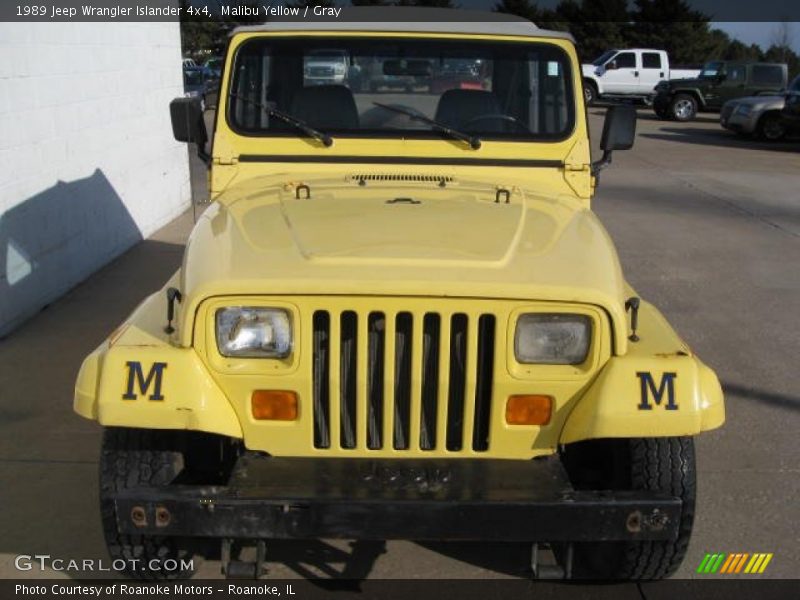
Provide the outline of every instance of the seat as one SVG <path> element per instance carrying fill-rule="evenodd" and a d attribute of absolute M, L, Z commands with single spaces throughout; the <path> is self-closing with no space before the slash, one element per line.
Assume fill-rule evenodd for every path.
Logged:
<path fill-rule="evenodd" d="M 359 117 L 355 101 L 352 92 L 344 85 L 320 85 L 318 86 L 309 86 L 298 89 L 291 102 L 290 114 L 306 122 L 311 126 L 322 130 L 351 129 L 359 129 Z"/>
<path fill-rule="evenodd" d="M 456 129 L 465 128 L 470 121 L 480 116 L 501 114 L 503 112 L 499 102 L 494 94 L 490 91 L 466 89 L 451 89 L 444 92 L 439 100 L 435 115 L 435 119 L 443 124 Z M 487 125 L 493 125 L 492 121 L 482 121 L 481 129 L 485 130 Z"/>

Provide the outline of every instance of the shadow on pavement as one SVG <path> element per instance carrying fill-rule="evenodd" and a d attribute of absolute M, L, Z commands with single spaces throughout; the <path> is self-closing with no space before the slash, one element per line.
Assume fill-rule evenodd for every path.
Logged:
<path fill-rule="evenodd" d="M 660 129 L 661 133 L 639 133 L 640 137 L 671 142 L 716 146 L 775 151 L 776 152 L 800 152 L 800 140 L 792 140 L 772 143 L 739 136 L 720 128 L 718 131 L 689 127 L 680 128 L 676 127 L 665 127 Z"/>
<path fill-rule="evenodd" d="M 800 410 L 800 397 L 786 395 L 768 391 L 756 389 L 737 384 L 727 383 L 721 385 L 726 396 L 733 395 L 747 400 L 751 400 L 782 409 L 796 410 Z"/>

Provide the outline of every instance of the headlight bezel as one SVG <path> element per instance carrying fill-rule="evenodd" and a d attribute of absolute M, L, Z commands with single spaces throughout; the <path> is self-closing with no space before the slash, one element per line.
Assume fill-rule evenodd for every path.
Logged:
<path fill-rule="evenodd" d="M 218 353 L 225 358 L 243 358 L 275 360 L 287 359 L 293 351 L 294 341 L 292 315 L 288 310 L 280 307 L 235 305 L 218 308 L 214 311 L 214 337 Z M 257 324 L 265 324 L 269 326 L 270 334 L 275 340 L 276 350 L 260 349 L 256 345 L 244 346 L 240 349 L 228 348 L 223 348 L 225 334 L 228 333 L 229 341 L 235 327 L 240 325 L 242 334 L 246 335 L 247 331 L 258 332 Z M 238 312 L 239 322 L 235 321 Z M 261 327 L 262 331 L 266 331 L 266 327 Z"/>
<path fill-rule="evenodd" d="M 586 315 L 571 313 L 526 312 L 518 315 L 514 329 L 514 358 L 518 363 L 528 365 L 553 365 L 574 366 L 584 364 L 588 357 L 592 340 L 592 319 Z M 544 343 L 537 350 L 536 343 L 531 340 L 537 327 L 539 339 L 545 338 L 560 329 L 563 341 L 562 346 L 566 346 L 566 354 L 560 358 L 554 351 L 549 354 L 541 351 L 545 349 Z M 555 343 L 550 343 L 551 350 L 555 350 Z M 538 350 L 539 356 L 534 355 Z"/>
<path fill-rule="evenodd" d="M 611 354 L 612 325 L 609 321 L 609 315 L 602 309 L 593 306 L 535 302 L 518 307 L 509 315 L 506 334 L 506 364 L 509 373 L 513 379 L 532 381 L 565 381 L 582 380 L 596 372 L 602 361 L 606 360 Z M 591 331 L 587 353 L 584 361 L 578 364 L 523 363 L 516 359 L 515 344 L 517 325 L 521 316 L 529 313 L 542 314 L 579 315 L 589 319 Z"/>
<path fill-rule="evenodd" d="M 195 332 L 192 343 L 198 353 L 214 371 L 222 374 L 253 375 L 283 374 L 288 375 L 297 371 L 301 360 L 303 327 L 298 306 L 292 302 L 276 297 L 219 296 L 202 302 L 198 309 Z M 216 333 L 216 312 L 227 307 L 247 307 L 280 309 L 286 311 L 290 316 L 292 328 L 292 351 L 285 358 L 267 358 L 229 357 L 221 354 L 217 344 Z"/>

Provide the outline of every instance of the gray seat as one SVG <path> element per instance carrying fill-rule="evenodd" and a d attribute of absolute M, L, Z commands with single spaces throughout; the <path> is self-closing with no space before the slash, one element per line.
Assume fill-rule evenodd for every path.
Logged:
<path fill-rule="evenodd" d="M 294 95 L 291 103 L 290 114 L 306 122 L 311 126 L 322 130 L 337 129 L 359 129 L 359 117 L 353 94 L 345 85 L 320 85 L 300 88 Z"/>
<path fill-rule="evenodd" d="M 478 117 L 488 115 L 496 115 L 503 112 L 499 102 L 492 92 L 481 90 L 459 89 L 451 89 L 444 92 L 440 98 L 435 115 L 436 120 L 450 127 L 457 129 L 466 127 L 470 121 Z M 480 123 L 480 129 L 485 130 L 487 126 L 497 126 L 496 122 L 488 120 Z"/>

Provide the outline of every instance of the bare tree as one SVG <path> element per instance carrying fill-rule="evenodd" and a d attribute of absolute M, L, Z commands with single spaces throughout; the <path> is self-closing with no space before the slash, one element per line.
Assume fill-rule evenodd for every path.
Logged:
<path fill-rule="evenodd" d="M 776 47 L 781 51 L 783 61 L 787 63 L 789 55 L 792 51 L 793 34 L 791 24 L 787 19 L 778 24 L 772 35 L 772 46 Z"/>

